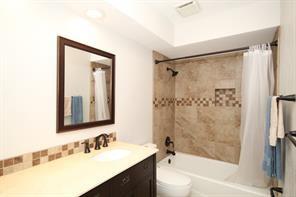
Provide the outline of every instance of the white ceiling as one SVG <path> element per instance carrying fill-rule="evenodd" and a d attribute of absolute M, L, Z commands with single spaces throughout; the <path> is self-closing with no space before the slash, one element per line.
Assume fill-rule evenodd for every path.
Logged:
<path fill-rule="evenodd" d="M 254 44 L 269 42 L 273 39 L 274 34 L 279 24 L 279 0 L 202 0 L 198 1 L 202 10 L 197 14 L 183 19 L 175 10 L 175 6 L 189 1 L 187 0 L 93 0 L 91 1 L 76 1 L 78 2 L 69 1 L 65 5 L 81 16 L 85 17 L 86 10 L 95 8 L 101 10 L 105 13 L 105 18 L 93 20 L 96 24 L 106 26 L 128 38 L 134 40 L 150 49 L 158 51 L 170 57 L 177 57 L 201 53 L 247 46 Z"/>
<path fill-rule="evenodd" d="M 146 5 L 151 7 L 151 8 L 156 10 L 160 13 L 165 17 L 169 19 L 171 23 L 175 24 L 184 22 L 185 21 L 196 20 L 201 17 L 216 15 L 222 12 L 230 11 L 231 9 L 244 6 L 251 3 L 255 3 L 259 1 L 260 0 L 197 0 L 198 4 L 199 4 L 200 10 L 198 14 L 188 17 L 185 18 L 179 15 L 175 9 L 175 7 L 191 1 L 192 0 L 141 0 L 137 0 L 138 3 L 145 3 Z"/>

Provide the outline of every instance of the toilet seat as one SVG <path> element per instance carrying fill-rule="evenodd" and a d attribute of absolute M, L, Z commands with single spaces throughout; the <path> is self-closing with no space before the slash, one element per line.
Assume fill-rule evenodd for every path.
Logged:
<path fill-rule="evenodd" d="M 158 167 L 157 170 L 157 188 L 159 196 L 164 197 L 185 197 L 189 195 L 192 187 L 191 179 L 185 175 L 176 172 L 171 169 L 162 167 Z"/>

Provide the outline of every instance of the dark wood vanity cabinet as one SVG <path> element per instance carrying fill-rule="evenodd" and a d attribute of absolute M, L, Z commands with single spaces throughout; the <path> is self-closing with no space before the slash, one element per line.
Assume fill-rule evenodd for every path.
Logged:
<path fill-rule="evenodd" d="M 153 155 L 128 169 L 104 183 L 93 189 L 82 196 L 83 197 L 156 197 L 156 157 L 157 156 Z"/>

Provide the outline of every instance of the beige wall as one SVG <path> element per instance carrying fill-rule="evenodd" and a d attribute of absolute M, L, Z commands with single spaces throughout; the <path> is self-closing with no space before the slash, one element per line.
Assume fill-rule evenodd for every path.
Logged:
<path fill-rule="evenodd" d="M 174 130 L 175 108 L 174 104 L 175 88 L 175 78 L 165 69 L 168 67 L 174 68 L 174 66 L 168 63 L 161 63 L 154 66 L 154 88 L 153 111 L 153 142 L 157 144 L 159 151 L 157 154 L 157 160 L 163 159 L 166 155 L 166 148 L 164 144 L 166 136 L 170 136 L 173 141 L 174 139 Z M 156 52 L 153 52 L 153 59 L 161 60 L 166 59 L 166 57 Z"/>
<path fill-rule="evenodd" d="M 139 144 L 147 143 L 152 141 L 152 92 L 153 76 L 152 51 L 112 30 L 103 25 L 95 24 L 85 18 L 79 16 L 58 3 L 48 3 L 37 1 L 22 1 L 18 3 L 5 3 L 1 2 L 0 11 L 1 15 L 0 20 L 1 27 L 0 48 L 1 53 L 0 64 L 0 160 L 26 153 L 32 152 L 67 143 L 93 137 L 106 132 L 117 131 L 118 140 Z M 57 55 L 57 39 L 58 35 L 83 43 L 102 50 L 110 52 L 116 55 L 115 94 L 115 124 L 111 125 L 92 128 L 57 134 L 56 129 Z"/>
<path fill-rule="evenodd" d="M 179 151 L 196 155 L 234 163 L 238 163 L 240 148 L 239 132 L 240 128 L 240 90 L 242 59 L 242 53 L 225 56 L 209 57 L 204 59 L 200 59 L 178 63 L 174 67 L 180 72 L 176 78 L 175 93 L 176 98 L 175 115 L 175 133 L 176 149 Z"/>
<path fill-rule="evenodd" d="M 281 18 L 280 41 L 280 94 L 296 94 L 296 1 L 283 0 L 281 3 Z M 292 196 L 296 196 L 296 149 L 291 142 L 287 139 L 286 148 L 286 155 L 285 178 L 284 195 L 288 197 Z M 285 128 L 287 131 L 292 130 L 296 130 L 296 103 L 285 102 L 284 108 L 285 118 Z"/>

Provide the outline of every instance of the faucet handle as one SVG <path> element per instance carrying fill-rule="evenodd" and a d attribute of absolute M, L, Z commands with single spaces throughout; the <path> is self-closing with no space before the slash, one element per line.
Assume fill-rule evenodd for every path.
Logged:
<path fill-rule="evenodd" d="M 109 135 L 107 134 L 103 134 L 105 138 L 104 139 L 103 147 L 108 147 L 108 143 Z"/>
<path fill-rule="evenodd" d="M 80 144 L 84 144 L 84 153 L 90 153 L 91 152 L 90 149 L 89 145 L 89 141 L 86 140 Z"/>
<path fill-rule="evenodd" d="M 99 137 L 96 137 L 95 140 L 95 148 L 94 149 L 96 150 L 100 150 L 101 147 L 100 146 Z"/>
<path fill-rule="evenodd" d="M 168 135 L 165 140 L 165 146 L 167 147 L 171 146 L 169 145 L 172 144 L 172 148 L 174 148 L 174 143 Z"/>

